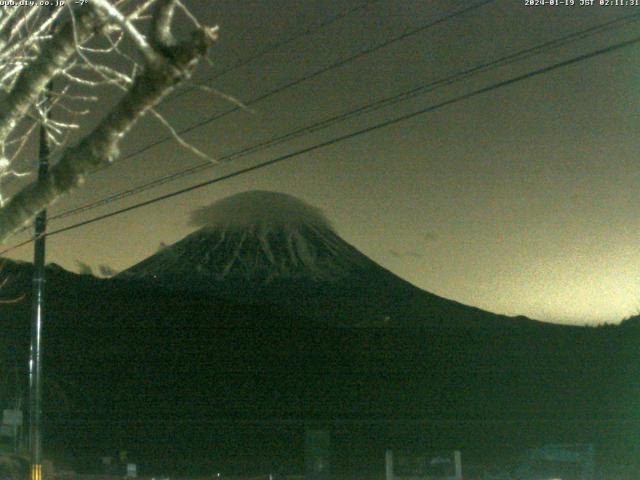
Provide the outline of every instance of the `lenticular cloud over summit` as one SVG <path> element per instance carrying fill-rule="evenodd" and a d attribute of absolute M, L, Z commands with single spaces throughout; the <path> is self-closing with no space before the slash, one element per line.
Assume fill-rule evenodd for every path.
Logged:
<path fill-rule="evenodd" d="M 512 325 L 513 320 L 458 303 L 421 290 L 375 263 L 339 236 L 319 209 L 287 194 L 264 191 L 250 191 L 231 196 L 194 211 L 191 220 L 195 230 L 187 236 L 117 275 L 116 280 L 132 280 L 174 291 L 205 292 L 248 304 L 282 305 L 303 316 L 340 325 L 375 326 L 460 326 Z"/>
<path fill-rule="evenodd" d="M 279 279 L 305 279 L 317 281 L 335 281 L 361 269 L 371 261 L 338 236 L 328 220 L 319 209 L 287 194 L 265 191 L 250 191 L 231 196 L 194 211 L 190 222 L 197 230 L 182 240 L 125 271 L 120 277 L 151 278 L 168 282 L 193 281 L 197 278 L 219 281 L 229 279 L 242 279 L 256 283 L 267 283 Z"/>
<path fill-rule="evenodd" d="M 319 209 L 310 205 L 299 199 L 284 193 L 257 190 L 240 193 L 220 200 L 208 206 L 198 208 L 191 213 L 190 225 L 199 228 L 205 227 L 222 228 L 246 228 L 252 225 L 279 227 L 292 227 L 303 224 L 323 229 L 332 229 L 331 223 Z"/>

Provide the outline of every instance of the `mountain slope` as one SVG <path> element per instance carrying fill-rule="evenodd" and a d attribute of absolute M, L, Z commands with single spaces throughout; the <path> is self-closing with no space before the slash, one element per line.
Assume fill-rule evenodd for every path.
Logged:
<path fill-rule="evenodd" d="M 320 281 L 333 281 L 344 277 L 366 265 L 368 259 L 336 235 L 328 222 L 319 211 L 295 198 L 281 193 L 258 191 L 251 191 L 232 196 L 194 214 L 197 221 L 206 225 L 182 240 L 120 274 L 121 278 L 181 278 L 193 282 L 193 278 L 214 280 L 239 279 L 259 283 L 268 283 L 276 279 L 285 278 L 295 279 L 302 278 Z"/>
<path fill-rule="evenodd" d="M 320 211 L 289 195 L 263 191 L 251 191 L 229 197 L 197 212 L 193 217 L 201 228 L 181 240 L 119 274 L 116 280 L 148 282 L 164 289 L 207 292 L 245 303 L 267 302 L 285 306 L 310 317 L 348 326 L 391 326 L 400 327 L 459 326 L 502 327 L 513 328 L 540 323 L 522 317 L 513 318 L 497 315 L 422 291 L 375 263 L 341 238 Z"/>
<path fill-rule="evenodd" d="M 559 326 L 498 316 L 423 292 L 373 263 L 335 236 L 334 250 L 346 268 L 337 270 L 330 261 L 322 268 L 291 262 L 285 270 L 266 268 L 260 275 L 247 277 L 243 268 L 218 276 L 208 273 L 202 254 L 214 260 L 220 252 L 205 241 L 216 229 L 209 226 L 197 236 L 201 250 L 186 246 L 180 263 L 158 262 L 152 275 L 124 275 L 109 281 L 72 273 L 51 265 L 47 272 L 44 360 L 48 393 L 45 408 L 47 446 L 78 457 L 127 449 L 137 458 L 165 471 L 186 472 L 200 462 L 202 473 L 210 473 L 208 459 L 229 472 L 263 472 L 275 467 L 300 472 L 303 447 L 297 443 L 306 425 L 326 425 L 341 456 L 335 459 L 335 469 L 359 471 L 382 460 L 386 448 L 411 444 L 463 449 L 465 457 L 494 458 L 497 451 L 551 442 L 594 442 L 599 451 L 619 452 L 629 435 L 620 425 L 637 426 L 637 383 L 628 380 L 638 376 L 638 329 L 615 327 L 597 329 Z M 6 298 L 26 298 L 16 303 L 0 305 L 0 363 L 15 367 L 26 384 L 32 265 L 7 262 L 2 272 L 10 277 L 2 292 Z M 432 327 L 416 329 L 388 328 L 342 328 L 337 325 Z M 254 245 L 256 256 L 262 253 L 250 235 L 245 235 L 245 245 Z M 271 248 L 274 260 L 286 252 Z M 204 262 L 199 275 L 190 273 Z"/>
<path fill-rule="evenodd" d="M 598 442 L 598 450 L 620 450 L 616 438 L 628 438 L 615 428 L 638 415 L 637 384 L 628 380 L 637 376 L 639 329 L 618 327 L 599 329 L 561 326 L 493 314 L 422 291 L 373 262 L 339 237 L 320 212 L 291 197 L 267 192 L 247 192 L 196 212 L 197 231 L 110 280 L 98 279 L 51 266 L 47 269 L 44 359 L 48 392 L 45 410 L 47 443 L 78 457 L 126 449 L 164 471 L 184 472 L 198 464 L 210 475 L 208 459 L 231 472 L 264 472 L 276 467 L 300 472 L 303 447 L 297 443 L 307 426 L 328 426 L 342 458 L 336 458 L 336 469 L 359 471 L 382 460 L 386 448 L 416 443 L 447 449 L 459 448 L 482 459 L 498 451 L 548 442 Z M 2 292 L 8 298 L 25 298 L 17 303 L 0 304 L 0 364 L 15 365 L 26 391 L 32 265 L 7 262 L 1 273 L 10 277 Z M 360 463 L 351 460 L 362 454 Z"/>
<path fill-rule="evenodd" d="M 303 450 L 294 442 L 303 437 L 304 425 L 328 425 L 344 459 L 366 452 L 357 468 L 380 461 L 391 442 L 412 442 L 442 448 L 461 448 L 467 458 L 475 452 L 480 459 L 505 449 L 504 439 L 520 448 L 547 442 L 598 442 L 597 450 L 618 451 L 617 439 L 629 438 L 618 426 L 637 417 L 637 384 L 628 380 L 638 375 L 638 334 L 618 326 L 603 329 L 559 327 L 515 328 L 499 328 L 453 329 L 448 324 L 433 329 L 337 328 L 290 313 L 304 308 L 286 309 L 264 302 L 251 305 L 221 300 L 209 294 L 159 288 L 151 282 L 101 280 L 52 267 L 47 270 L 47 314 L 44 329 L 44 359 L 48 394 L 45 409 L 47 446 L 77 457 L 127 449 L 138 459 L 178 472 L 212 457 L 219 466 L 238 473 L 249 464 L 256 474 L 276 464 L 295 472 Z M 5 291 L 8 297 L 26 292 L 25 301 L 0 305 L 0 359 L 4 365 L 17 365 L 26 384 L 32 265 L 7 263 L 4 272 L 11 275 Z M 344 307 L 327 299 L 326 314 Z M 477 324 L 486 327 L 486 312 L 478 311 Z M 279 452 L 279 442 L 289 447 Z"/>

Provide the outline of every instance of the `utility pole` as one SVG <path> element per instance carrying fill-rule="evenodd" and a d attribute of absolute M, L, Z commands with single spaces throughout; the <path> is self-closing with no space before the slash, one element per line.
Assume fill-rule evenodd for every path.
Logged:
<path fill-rule="evenodd" d="M 42 431 L 41 427 L 42 405 L 42 353 L 41 349 L 42 331 L 45 309 L 45 237 L 47 217 L 47 212 L 45 208 L 36 216 L 34 224 L 34 262 L 32 308 L 31 337 L 29 368 L 29 443 L 31 463 L 31 480 L 42 480 Z M 45 181 L 49 174 L 49 161 L 50 149 L 45 121 L 42 121 L 39 132 L 39 148 L 38 181 Z M 45 120 L 51 117 L 51 99 L 50 92 L 53 84 L 49 83 L 46 90 L 42 96 L 41 108 L 43 109 Z"/>

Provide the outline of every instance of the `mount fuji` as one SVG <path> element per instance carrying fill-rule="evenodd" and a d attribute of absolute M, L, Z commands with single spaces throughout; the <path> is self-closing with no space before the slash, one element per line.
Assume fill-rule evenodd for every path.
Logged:
<path fill-rule="evenodd" d="M 490 326 L 541 325 L 524 317 L 509 317 L 498 315 L 443 298 L 419 289 L 374 262 L 340 237 L 320 210 L 290 195 L 266 191 L 249 191 L 228 197 L 194 212 L 192 221 L 200 228 L 183 239 L 117 275 L 114 280 L 142 282 L 160 289 L 206 293 L 245 303 L 268 303 L 287 307 L 296 313 L 343 326 L 391 326 L 395 327 L 470 326 Z"/>
<path fill-rule="evenodd" d="M 320 211 L 291 196 L 280 193 L 261 191 L 251 191 L 229 197 L 194 213 L 194 221 L 206 225 L 182 240 L 123 272 L 120 276 L 130 278 L 160 279 L 207 280 L 222 282 L 229 280 L 240 280 L 261 284 L 268 284 L 279 279 L 302 279 L 332 282 L 350 275 L 366 267 L 369 260 L 339 237 Z"/>
<path fill-rule="evenodd" d="M 343 469 L 376 465 L 386 448 L 395 444 L 452 445 L 487 459 L 501 449 L 521 448 L 543 441 L 574 443 L 603 439 L 597 451 L 624 452 L 628 434 L 613 435 L 608 419 L 619 418 L 624 425 L 638 413 L 637 384 L 629 381 L 639 363 L 640 328 L 636 321 L 619 327 L 590 328 L 558 325 L 497 315 L 423 291 L 380 266 L 343 240 L 318 210 L 288 195 L 257 191 L 236 195 L 194 212 L 196 232 L 110 279 L 75 274 L 52 264 L 47 270 L 44 364 L 50 385 L 64 384 L 63 397 L 50 387 L 45 409 L 47 445 L 56 445 L 60 452 L 117 451 L 130 445 L 142 462 L 166 462 L 161 471 L 185 472 L 198 459 L 216 459 L 216 464 L 240 473 L 246 464 L 271 472 L 271 465 L 300 466 L 302 446 L 295 443 L 304 425 L 334 425 Z M 28 365 L 33 266 L 5 259 L 1 274 L 8 279 L 1 292 L 0 313 L 0 359 L 3 365 Z M 177 432 L 183 445 L 176 455 Z M 212 466 L 203 460 L 202 473 Z"/>

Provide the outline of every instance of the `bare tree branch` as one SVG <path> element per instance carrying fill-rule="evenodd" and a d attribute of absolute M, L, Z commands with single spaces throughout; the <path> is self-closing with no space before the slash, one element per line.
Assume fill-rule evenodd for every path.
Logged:
<path fill-rule="evenodd" d="M 23 71 L 5 101 L 6 107 L 0 111 L 0 144 L 4 144 L 17 123 L 34 103 L 39 93 L 56 73 L 72 76 L 66 68 L 71 57 L 78 52 L 78 45 L 106 26 L 116 26 L 132 37 L 145 62 L 128 85 L 118 84 L 127 91 L 119 102 L 109 111 L 92 131 L 73 146 L 62 149 L 58 163 L 51 169 L 48 179 L 30 184 L 9 200 L 0 211 L 0 242 L 60 197 L 82 184 L 89 173 L 114 161 L 118 156 L 119 143 L 139 118 L 155 106 L 179 84 L 190 77 L 199 60 L 207 55 L 209 49 L 217 37 L 217 28 L 201 27 L 193 31 L 191 38 L 184 41 L 175 41 L 171 31 L 172 18 L 176 3 L 172 0 L 158 0 L 153 13 L 148 42 L 123 14 L 105 0 L 94 0 L 92 13 L 83 13 L 69 20 L 43 47 L 37 60 Z M 103 66 L 95 66 L 92 71 L 98 75 L 125 80 L 125 75 Z M 50 122 L 49 128 L 68 130 L 75 127 L 71 122 Z M 92 66 L 91 60 L 86 59 L 83 64 Z"/>
<path fill-rule="evenodd" d="M 132 22 L 127 19 L 122 13 L 107 0 L 91 0 L 94 7 L 99 9 L 111 20 L 115 22 L 127 33 L 134 42 L 136 46 L 143 56 L 148 64 L 162 60 L 159 57 L 159 53 L 154 50 L 147 40 L 145 36 L 138 31 Z M 157 8 L 157 10 L 161 10 L 161 8 Z"/>
<path fill-rule="evenodd" d="M 174 13 L 175 12 L 176 0 L 159 0 L 160 3 L 152 15 L 151 40 L 154 44 L 156 48 L 160 49 L 174 45 L 175 43 L 171 30 L 171 25 Z"/>
<path fill-rule="evenodd" d="M 90 9 L 86 9 L 77 17 L 76 30 L 71 22 L 67 22 L 43 47 L 36 61 L 27 68 L 23 69 L 12 89 L 0 104 L 0 143 L 4 143 L 19 121 L 24 116 L 53 77 L 64 68 L 71 57 L 76 51 L 76 40 L 85 41 L 89 38 L 104 25 L 104 20 L 90 13 Z"/>

